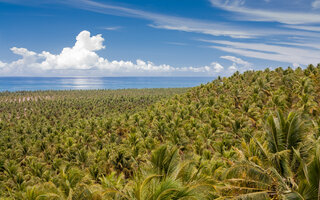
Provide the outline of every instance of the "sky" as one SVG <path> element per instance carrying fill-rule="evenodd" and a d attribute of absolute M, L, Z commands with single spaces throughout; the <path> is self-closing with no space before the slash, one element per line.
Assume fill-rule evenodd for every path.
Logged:
<path fill-rule="evenodd" d="M 320 0 L 160 0 L 32 0 L 0 0 L 0 76 L 213 76 L 228 76 L 237 71 L 272 69 L 279 67 L 305 67 L 310 64 L 317 65 L 320 61 Z"/>

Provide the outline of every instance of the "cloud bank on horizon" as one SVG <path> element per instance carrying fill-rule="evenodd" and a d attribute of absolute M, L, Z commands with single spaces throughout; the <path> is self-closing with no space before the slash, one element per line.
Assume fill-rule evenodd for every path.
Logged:
<path fill-rule="evenodd" d="M 232 61 L 232 65 L 227 68 L 216 62 L 211 63 L 210 65 L 199 67 L 174 67 L 165 64 L 157 65 L 149 61 L 144 61 L 139 59 L 135 62 L 119 60 L 121 61 L 110 61 L 106 58 L 100 57 L 96 52 L 106 47 L 103 45 L 104 39 L 101 34 L 91 36 L 89 31 L 84 30 L 77 35 L 76 41 L 73 47 L 65 47 L 59 54 L 55 54 L 45 51 L 37 53 L 24 48 L 11 47 L 11 52 L 22 57 L 21 59 L 8 63 L 0 62 L 0 71 L 1 75 L 38 75 L 61 76 L 79 76 L 83 75 L 90 76 L 162 76 L 174 75 L 176 76 L 183 75 L 187 76 L 194 75 L 204 76 L 227 75 L 238 70 L 240 71 L 251 70 L 252 64 L 232 56 L 223 56 L 222 59 Z"/>
<path fill-rule="evenodd" d="M 118 4 L 105 2 L 98 0 L 48 0 L 44 1 L 0 0 L 8 4 L 39 7 L 45 8 L 46 5 L 56 5 L 99 15 L 114 19 L 130 20 L 126 23 L 104 24 L 98 31 L 121 32 L 132 35 L 142 35 L 141 40 L 145 38 L 150 39 L 143 42 L 139 41 L 138 46 L 144 48 L 145 59 L 136 59 L 141 56 L 130 56 L 134 59 L 122 59 L 122 54 L 126 53 L 120 51 L 117 60 L 110 60 L 105 56 L 101 56 L 97 53 L 107 47 L 103 45 L 104 39 L 101 34 L 91 36 L 90 31 L 81 31 L 76 38 L 75 46 L 63 48 L 60 53 L 54 53 L 47 51 L 35 52 L 22 47 L 12 47 L 11 52 L 22 57 L 13 61 L 6 61 L 0 59 L 0 75 L 7 76 L 23 75 L 38 76 L 154 76 L 215 76 L 219 75 L 226 76 L 236 71 L 257 70 L 268 67 L 305 66 L 309 64 L 317 65 L 320 61 L 320 0 L 285 0 L 281 1 L 269 0 L 205 0 L 197 2 L 202 5 L 201 9 L 202 17 L 195 13 L 171 13 L 163 10 L 151 9 L 142 3 L 133 3 L 128 0 L 119 0 Z M 165 58 L 156 62 L 166 64 L 156 64 L 150 61 L 146 61 L 151 51 L 155 54 L 168 50 L 169 55 L 180 54 L 170 47 L 162 48 L 145 47 L 152 37 L 155 32 L 159 30 L 163 44 L 187 47 L 192 46 L 193 50 L 182 56 L 180 67 L 169 64 Z M 175 6 L 185 9 L 195 9 L 195 5 L 188 8 L 177 1 L 164 0 L 160 1 L 150 0 L 150 6 L 154 1 L 156 5 Z M 143 22 L 143 28 L 137 32 L 128 32 L 128 25 Z M 205 58 L 200 52 L 201 48 L 213 53 Z M 189 65 L 190 58 L 197 60 L 202 64 Z M 165 38 L 162 33 L 176 34 L 175 37 Z M 144 28 L 153 30 L 152 34 L 144 32 Z M 177 39 L 185 37 L 183 41 Z M 181 54 L 185 53 L 181 47 Z M 92 18 L 96 23 L 97 18 Z M 155 43 L 160 41 L 151 40 Z"/>

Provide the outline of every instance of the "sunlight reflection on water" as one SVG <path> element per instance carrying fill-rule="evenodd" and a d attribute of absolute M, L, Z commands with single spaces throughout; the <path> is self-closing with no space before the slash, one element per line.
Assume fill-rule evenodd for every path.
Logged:
<path fill-rule="evenodd" d="M 68 79 L 66 77 L 65 79 L 61 79 L 61 83 L 62 87 L 69 88 L 87 89 L 96 89 L 103 88 L 103 80 L 100 78 L 96 78 L 78 77 L 75 77 L 71 78 Z"/>
<path fill-rule="evenodd" d="M 136 88 L 163 88 L 186 87 L 192 87 L 196 86 L 210 82 L 215 79 L 212 77 L 0 77 L 0 91 L 4 91 L 37 90 L 55 90 L 90 89 L 113 89 Z"/>

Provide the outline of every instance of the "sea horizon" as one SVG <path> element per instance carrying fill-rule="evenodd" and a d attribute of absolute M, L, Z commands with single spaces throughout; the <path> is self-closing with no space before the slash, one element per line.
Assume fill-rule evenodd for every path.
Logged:
<path fill-rule="evenodd" d="M 132 89 L 155 88 L 174 88 L 193 87 L 213 81 L 217 77 L 198 76 L 194 77 L 188 76 L 135 76 L 103 77 L 81 76 L 52 77 L 48 76 L 2 76 L 0 79 L 0 92 L 10 91 L 8 92 L 25 91 L 54 90 L 83 90 L 106 89 Z"/>

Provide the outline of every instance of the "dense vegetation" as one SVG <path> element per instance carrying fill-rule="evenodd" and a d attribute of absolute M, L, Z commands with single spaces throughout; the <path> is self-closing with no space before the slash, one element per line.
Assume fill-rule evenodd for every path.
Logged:
<path fill-rule="evenodd" d="M 219 78 L 209 83 L 186 91 L 185 89 L 96 91 L 1 93 L 0 102 L 0 177 L 1 197 L 11 199 L 134 199 L 138 200 L 193 199 L 290 199 L 305 200 L 320 199 L 320 64 L 316 67 L 311 65 L 306 69 L 282 69 L 237 73 L 228 78 Z M 20 100 L 24 97 L 30 100 Z"/>

